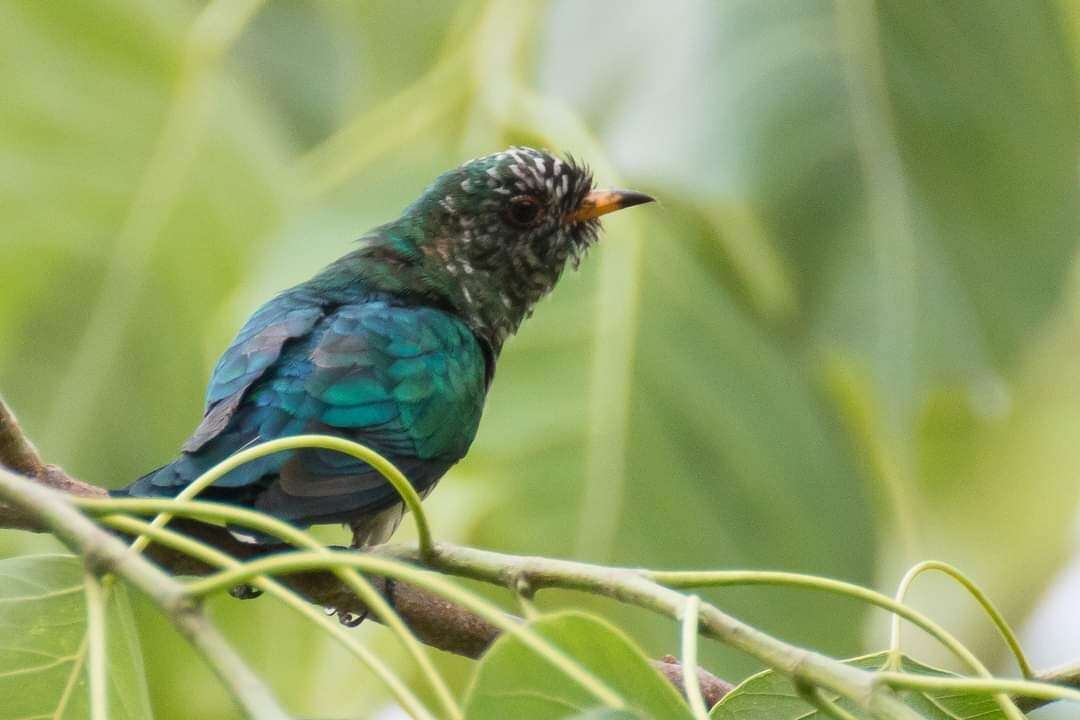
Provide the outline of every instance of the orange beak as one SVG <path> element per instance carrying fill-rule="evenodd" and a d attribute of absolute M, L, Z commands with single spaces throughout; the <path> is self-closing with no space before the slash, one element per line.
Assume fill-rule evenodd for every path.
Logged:
<path fill-rule="evenodd" d="M 588 193 L 578 208 L 570 214 L 570 220 L 575 223 L 590 220 L 621 209 L 655 201 L 653 197 L 642 193 L 626 190 L 604 189 L 602 190 L 595 190 Z"/>

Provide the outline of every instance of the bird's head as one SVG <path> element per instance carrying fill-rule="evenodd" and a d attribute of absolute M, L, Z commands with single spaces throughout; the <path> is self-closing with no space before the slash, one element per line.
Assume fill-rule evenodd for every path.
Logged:
<path fill-rule="evenodd" d="M 599 235 L 601 215 L 654 200 L 647 195 L 627 190 L 595 190 L 590 170 L 570 158 L 564 160 L 532 148 L 516 147 L 470 161 L 436 179 L 404 215 L 422 230 L 417 239 L 429 273 L 441 276 L 456 308 L 498 349 L 530 313 L 535 303 L 553 288 L 568 262 L 575 267 Z"/>

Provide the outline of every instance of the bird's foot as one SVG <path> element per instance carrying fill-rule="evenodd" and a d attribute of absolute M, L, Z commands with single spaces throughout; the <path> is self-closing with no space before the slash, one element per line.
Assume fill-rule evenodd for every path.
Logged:
<path fill-rule="evenodd" d="M 263 591 L 249 584 L 239 584 L 230 589 L 229 594 L 236 599 L 244 600 L 248 600 L 257 598 L 263 594 Z"/>
<path fill-rule="evenodd" d="M 359 614 L 348 612 L 337 612 L 339 623 L 346 627 L 355 627 L 362 623 L 367 616 L 367 612 Z"/>
<path fill-rule="evenodd" d="M 346 611 L 343 612 L 333 607 L 328 606 L 324 608 L 326 615 L 331 616 L 337 615 L 340 624 L 346 627 L 356 627 L 366 619 L 367 615 L 367 611 L 359 614 Z"/>

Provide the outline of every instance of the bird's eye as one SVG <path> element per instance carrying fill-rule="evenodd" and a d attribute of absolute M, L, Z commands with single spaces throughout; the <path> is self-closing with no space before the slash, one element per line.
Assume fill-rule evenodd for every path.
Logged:
<path fill-rule="evenodd" d="M 512 198 L 507 214 L 509 220 L 515 225 L 522 227 L 527 227 L 534 224 L 541 217 L 541 206 L 535 198 L 525 195 Z"/>

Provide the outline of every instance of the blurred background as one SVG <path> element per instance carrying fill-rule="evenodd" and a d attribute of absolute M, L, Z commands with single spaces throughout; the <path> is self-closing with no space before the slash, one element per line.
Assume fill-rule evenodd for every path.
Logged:
<path fill-rule="evenodd" d="M 170 458 L 199 419 L 204 385 L 216 357 L 255 306 L 344 253 L 364 230 L 395 217 L 437 174 L 475 156 L 523 143 L 571 153 L 592 165 L 600 183 L 649 191 L 662 203 L 611 217 L 604 241 L 507 345 L 475 447 L 425 503 L 439 538 L 507 551 L 658 568 L 778 568 L 834 576 L 892 592 L 906 566 L 930 558 L 952 561 L 978 581 L 1022 632 L 1036 667 L 1080 658 L 1080 287 L 1077 283 L 1080 3 L 1001 2 L 681 0 L 623 2 L 425 2 L 101 0 L 94 3 L 0 3 L 0 389 L 47 458 L 90 482 L 117 487 Z M 375 717 L 386 711 L 384 690 L 351 659 L 269 600 L 242 603 L 222 597 L 211 612 L 297 714 L 308 718 Z M 888 617 L 854 603 L 800 591 L 758 587 L 707 593 L 722 608 L 787 640 L 845 657 L 884 647 Z M 145 603 L 135 603 L 156 718 L 235 718 L 227 696 L 193 653 Z M 933 576 L 918 581 L 912 599 L 1003 672 L 1015 672 L 990 625 L 963 591 Z M 657 657 L 678 647 L 672 623 L 570 593 L 544 593 L 541 606 L 584 605 L 609 616 Z M 751 660 L 710 642 L 701 662 L 723 678 L 739 679 L 757 668 Z M 51 539 L 7 531 L 0 538 L 4 555 L 56 550 Z M 356 631 L 412 671 L 383 628 L 367 623 Z M 904 645 L 924 660 L 949 663 L 911 630 Z M 443 655 L 439 662 L 463 685 L 472 663 Z"/>

